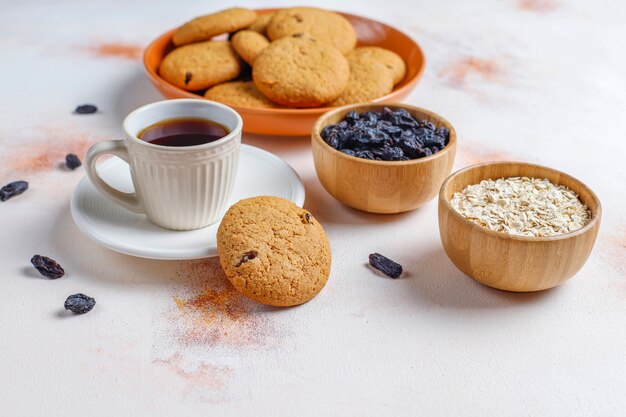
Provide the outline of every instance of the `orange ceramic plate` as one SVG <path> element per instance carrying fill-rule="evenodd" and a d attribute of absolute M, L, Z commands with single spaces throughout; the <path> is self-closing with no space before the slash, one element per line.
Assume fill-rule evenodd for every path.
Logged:
<path fill-rule="evenodd" d="M 403 58 L 407 66 L 407 72 L 404 79 L 397 85 L 391 93 L 372 101 L 376 103 L 383 103 L 400 102 L 413 90 L 423 71 L 425 62 L 423 52 L 416 42 L 402 32 L 386 24 L 363 17 L 345 13 L 340 13 L 351 22 L 357 33 L 359 46 L 375 45 L 389 49 L 395 52 Z M 242 117 L 244 121 L 243 131 L 250 133 L 292 136 L 309 135 L 312 127 L 317 118 L 331 108 L 325 107 L 298 109 L 273 109 L 232 106 Z M 144 54 L 144 63 L 148 76 L 157 89 L 167 98 L 201 98 L 203 97 L 175 86 L 164 80 L 158 73 L 158 67 L 165 55 L 174 48 L 171 39 L 174 29 L 157 38 L 147 47 Z M 256 9 L 257 14 L 269 13 L 278 9 Z"/>

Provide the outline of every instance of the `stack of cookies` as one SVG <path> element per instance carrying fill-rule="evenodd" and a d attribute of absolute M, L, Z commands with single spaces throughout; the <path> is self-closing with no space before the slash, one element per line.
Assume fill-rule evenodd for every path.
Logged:
<path fill-rule="evenodd" d="M 336 106 L 369 101 L 388 94 L 405 76 L 406 66 L 402 58 L 390 50 L 373 46 L 356 47 L 357 39 L 356 32 L 348 20 L 336 13 L 312 7 L 295 7 L 260 15 L 250 9 L 234 8 L 195 18 L 174 31 L 172 42 L 176 47 L 163 60 L 159 68 L 160 75 L 167 81 L 186 90 L 203 94 L 206 98 L 234 106 L 270 108 L 282 107 L 299 108 L 326 106 Z M 229 40 L 213 40 L 213 37 L 229 33 Z"/>

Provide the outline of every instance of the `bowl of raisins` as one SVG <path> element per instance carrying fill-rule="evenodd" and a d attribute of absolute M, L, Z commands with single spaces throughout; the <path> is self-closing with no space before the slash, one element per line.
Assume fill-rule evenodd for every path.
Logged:
<path fill-rule="evenodd" d="M 456 148 L 456 133 L 453 127 L 446 119 L 428 110 L 405 104 L 357 104 L 334 109 L 321 116 L 314 125 L 312 132 L 312 151 L 317 175 L 325 189 L 336 199 L 353 208 L 372 213 L 401 213 L 419 208 L 437 196 L 442 183 L 451 174 Z"/>

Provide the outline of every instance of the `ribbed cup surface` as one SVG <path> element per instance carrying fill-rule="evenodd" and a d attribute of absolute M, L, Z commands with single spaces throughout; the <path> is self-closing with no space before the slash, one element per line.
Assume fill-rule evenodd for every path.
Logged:
<path fill-rule="evenodd" d="M 139 198 L 144 204 L 148 218 L 159 226 L 176 230 L 189 230 L 204 227 L 216 222 L 226 206 L 233 189 L 238 163 L 241 134 L 220 145 L 203 149 L 175 150 L 165 147 L 150 147 L 131 142 L 129 144 L 130 161 L 134 185 Z"/>

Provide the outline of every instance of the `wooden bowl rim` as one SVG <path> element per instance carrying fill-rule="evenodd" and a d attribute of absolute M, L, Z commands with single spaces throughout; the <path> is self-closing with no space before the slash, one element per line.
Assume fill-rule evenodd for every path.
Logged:
<path fill-rule="evenodd" d="M 380 24 L 401 34 L 411 41 L 412 45 L 419 56 L 422 64 L 412 78 L 407 79 L 401 87 L 394 89 L 389 94 L 374 99 L 369 103 L 382 103 L 386 100 L 392 99 L 403 92 L 412 89 L 423 73 L 426 63 L 426 59 L 422 49 L 416 41 L 404 32 L 395 27 L 382 22 L 359 15 L 327 9 L 341 15 L 365 20 L 372 23 Z M 163 83 L 188 98 L 195 98 L 206 99 L 204 96 L 196 94 L 178 87 L 168 82 L 159 75 L 157 71 L 150 68 L 148 64 L 148 58 L 153 52 L 154 46 L 165 38 L 170 39 L 178 26 L 159 36 L 155 39 L 144 49 L 143 58 L 144 69 L 151 80 L 157 83 Z M 239 106 L 230 106 L 236 109 L 241 109 L 248 113 L 263 115 L 270 115 L 281 114 L 286 115 L 293 114 L 304 115 L 319 114 L 338 107 L 287 108 L 266 108 Z M 252 9 L 259 14 L 265 14 L 277 11 L 284 8 L 261 8 L 263 9 Z"/>
<path fill-rule="evenodd" d="M 456 131 L 450 122 L 438 114 L 423 108 L 403 103 L 374 103 L 369 102 L 363 103 L 352 104 L 330 110 L 319 117 L 313 126 L 312 131 L 312 139 L 325 147 L 336 157 L 371 165 L 397 167 L 409 165 L 415 165 L 429 162 L 441 157 L 456 147 L 457 138 Z M 375 107 L 403 108 L 426 114 L 432 118 L 439 119 L 450 132 L 448 144 L 440 151 L 427 157 L 420 158 L 404 161 L 383 161 L 371 160 L 348 155 L 333 148 L 322 139 L 320 133 L 322 129 L 321 125 L 329 118 L 335 114 L 341 112 L 347 112 L 356 108 L 362 108 L 358 111 L 362 112 Z"/>
<path fill-rule="evenodd" d="M 599 199 L 590 187 L 578 179 L 566 173 L 556 169 L 542 165 L 516 161 L 495 161 L 475 164 L 462 168 L 451 174 L 442 184 L 439 194 L 439 201 L 443 206 L 446 211 L 450 212 L 454 216 L 473 228 L 483 233 L 500 238 L 505 239 L 534 242 L 557 241 L 572 238 L 585 233 L 594 228 L 599 223 L 602 213 L 602 207 Z M 523 164 L 526 166 L 548 170 L 556 174 L 562 175 L 576 182 L 590 194 L 592 199 L 597 206 L 595 212 L 590 209 L 592 216 L 591 220 L 583 227 L 574 231 L 558 235 L 542 237 L 514 235 L 502 232 L 490 230 L 469 220 L 456 211 L 451 205 L 449 200 L 445 196 L 445 192 L 448 185 L 454 178 L 469 171 L 487 166 L 502 165 L 519 166 Z M 580 195 L 580 193 L 575 194 Z"/>

